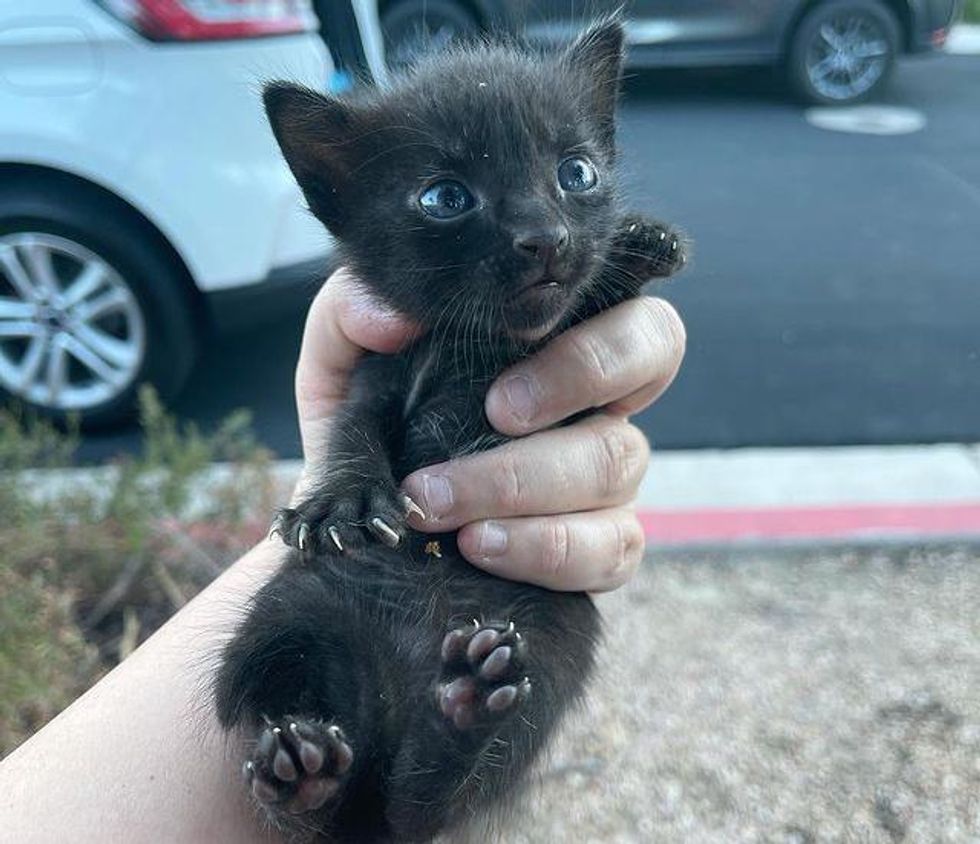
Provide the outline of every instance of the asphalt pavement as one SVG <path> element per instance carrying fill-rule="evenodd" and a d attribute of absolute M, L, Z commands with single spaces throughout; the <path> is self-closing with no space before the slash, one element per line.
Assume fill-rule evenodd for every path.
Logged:
<path fill-rule="evenodd" d="M 977 441 L 980 431 L 980 56 L 937 56 L 902 62 L 885 102 L 919 109 L 928 121 L 923 132 L 893 137 L 833 133 L 812 127 L 767 71 L 663 72 L 639 74 L 628 82 L 621 123 L 623 181 L 633 207 L 681 225 L 694 240 L 695 258 L 688 272 L 659 289 L 680 308 L 689 328 L 689 352 L 682 374 L 668 396 L 639 419 L 655 444 L 662 448 Z M 273 325 L 212 342 L 174 410 L 208 428 L 236 407 L 251 407 L 260 438 L 284 458 L 299 453 L 292 401 L 292 370 L 301 331 L 302 307 Z M 134 431 L 88 438 L 81 456 L 96 460 L 136 445 Z"/>

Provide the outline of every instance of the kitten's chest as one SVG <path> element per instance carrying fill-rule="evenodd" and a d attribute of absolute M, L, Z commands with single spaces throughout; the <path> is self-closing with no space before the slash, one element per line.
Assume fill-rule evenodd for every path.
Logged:
<path fill-rule="evenodd" d="M 468 357 L 457 354 L 448 354 L 444 348 L 432 344 L 419 350 L 414 360 L 403 410 L 404 439 L 398 462 L 398 474 L 403 477 L 418 468 L 491 448 L 508 440 L 489 425 L 484 410 L 486 393 L 497 375 L 509 361 L 490 366 L 484 357 L 475 352 Z"/>

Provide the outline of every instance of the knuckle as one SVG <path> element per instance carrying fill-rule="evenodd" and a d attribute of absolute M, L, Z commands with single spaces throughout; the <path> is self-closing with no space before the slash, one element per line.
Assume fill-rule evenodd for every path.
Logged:
<path fill-rule="evenodd" d="M 501 514 L 522 514 L 526 503 L 526 486 L 522 473 L 522 467 L 512 449 L 502 449 L 492 475 L 491 489 L 494 502 L 501 510 Z"/>
<path fill-rule="evenodd" d="M 644 297 L 638 300 L 645 313 L 649 324 L 650 336 L 658 338 L 662 351 L 667 357 L 672 365 L 672 369 L 676 369 L 679 365 L 684 356 L 687 342 L 687 335 L 685 326 L 677 310 L 666 300 L 654 297 Z"/>
<path fill-rule="evenodd" d="M 605 581 L 609 588 L 617 588 L 627 582 L 635 571 L 641 561 L 645 547 L 645 537 L 639 521 L 634 517 L 625 521 L 617 520 L 613 522 L 615 549 L 610 558 L 611 562 L 609 567 L 605 574 Z"/>
<path fill-rule="evenodd" d="M 541 560 L 542 572 L 550 583 L 560 580 L 563 573 L 568 567 L 570 548 L 570 535 L 569 528 L 564 519 L 556 518 L 545 522 Z"/>
<path fill-rule="evenodd" d="M 611 422 L 598 426 L 595 432 L 598 461 L 598 475 L 599 493 L 604 502 L 616 499 L 639 482 L 646 468 L 649 452 L 649 448 L 645 437 L 639 429 L 627 422 Z"/>
<path fill-rule="evenodd" d="M 580 362 L 584 388 L 594 402 L 601 402 L 604 391 L 604 386 L 610 380 L 609 361 L 609 350 L 595 334 L 586 329 L 569 332 L 567 336 L 573 357 Z"/>

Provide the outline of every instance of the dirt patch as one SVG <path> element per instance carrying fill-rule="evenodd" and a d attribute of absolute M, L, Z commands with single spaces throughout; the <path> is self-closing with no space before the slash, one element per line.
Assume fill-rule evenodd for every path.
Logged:
<path fill-rule="evenodd" d="M 980 556 L 970 551 L 941 552 L 852 553 L 653 561 L 625 590 L 601 600 L 608 627 L 605 669 L 595 685 L 591 708 L 571 720 L 519 824 L 503 838 L 516 844 L 547 842 L 659 842 L 816 844 L 820 842 L 980 842 Z"/>

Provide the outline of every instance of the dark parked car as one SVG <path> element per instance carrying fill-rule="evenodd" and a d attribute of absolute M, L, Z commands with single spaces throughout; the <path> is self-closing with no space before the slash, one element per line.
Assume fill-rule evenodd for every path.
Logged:
<path fill-rule="evenodd" d="M 897 55 L 929 51 L 941 47 L 961 5 L 961 0 L 634 0 L 625 4 L 611 0 L 380 0 L 378 9 L 389 65 L 397 66 L 407 62 L 421 50 L 435 49 L 455 38 L 493 29 L 524 33 L 534 41 L 560 41 L 571 37 L 588 17 L 626 5 L 632 67 L 678 67 L 750 65 L 781 66 L 796 93 L 809 102 L 825 104 L 851 104 L 874 96 L 885 85 Z"/>

